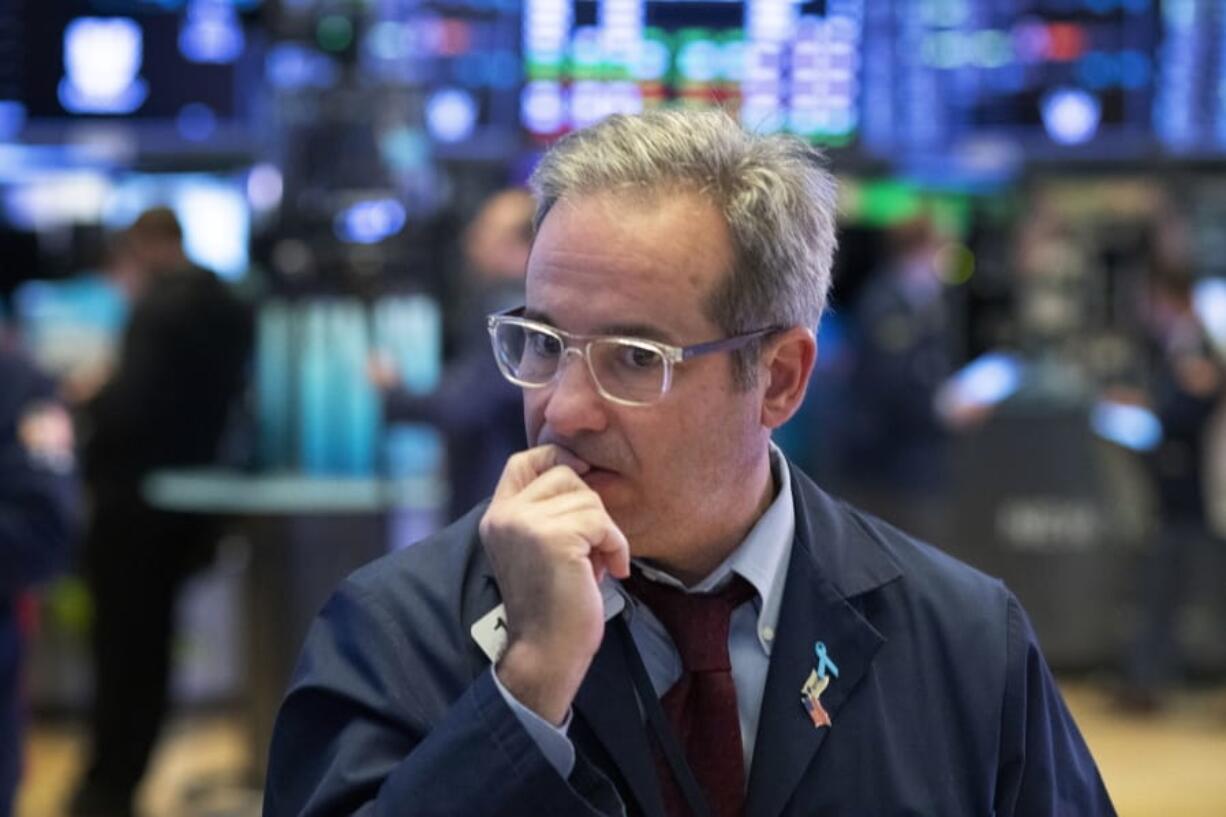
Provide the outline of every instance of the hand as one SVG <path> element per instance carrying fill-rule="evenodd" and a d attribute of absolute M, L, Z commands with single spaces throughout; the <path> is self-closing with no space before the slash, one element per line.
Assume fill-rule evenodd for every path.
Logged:
<path fill-rule="evenodd" d="M 1152 408 L 1152 402 L 1146 392 L 1136 387 L 1121 385 L 1112 385 L 1103 390 L 1101 394 L 1101 399 L 1128 406 L 1133 406 L 1148 409 Z"/>
<path fill-rule="evenodd" d="M 497 668 L 499 680 L 516 699 L 554 724 L 562 722 L 604 635 L 603 601 L 598 584 L 607 571 L 621 578 L 629 575 L 629 544 L 605 509 L 599 495 L 580 479 L 590 466 L 557 445 L 543 445 L 515 455 L 508 461 L 479 529 L 482 542 L 491 561 L 507 613 L 509 644 Z"/>
<path fill-rule="evenodd" d="M 113 364 L 108 361 L 100 361 L 76 367 L 69 372 L 61 379 L 60 392 L 65 402 L 71 405 L 83 405 L 92 400 L 110 379 L 113 373 Z"/>
<path fill-rule="evenodd" d="M 1176 361 L 1174 367 L 1176 380 L 1182 390 L 1196 398 L 1202 399 L 1211 397 L 1220 387 L 1222 382 L 1222 374 L 1220 369 L 1212 360 L 1198 356 Z"/>
<path fill-rule="evenodd" d="M 386 391 L 400 384 L 400 378 L 395 363 L 389 355 L 378 351 L 368 357 L 366 369 L 367 378 L 374 387 L 380 391 Z"/>

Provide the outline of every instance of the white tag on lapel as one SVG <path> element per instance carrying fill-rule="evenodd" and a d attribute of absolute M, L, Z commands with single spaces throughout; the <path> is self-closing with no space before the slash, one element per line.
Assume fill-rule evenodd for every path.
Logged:
<path fill-rule="evenodd" d="M 508 636 L 504 605 L 500 604 L 474 623 L 471 628 L 470 632 L 474 640 L 492 663 L 496 663 L 506 648 Z"/>

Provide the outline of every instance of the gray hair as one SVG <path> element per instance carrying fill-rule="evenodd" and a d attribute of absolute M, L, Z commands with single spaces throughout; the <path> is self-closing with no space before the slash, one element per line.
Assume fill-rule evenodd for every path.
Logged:
<path fill-rule="evenodd" d="M 836 237 L 837 188 L 833 176 L 824 168 L 822 153 L 795 136 L 749 134 L 723 111 L 658 110 L 638 115 L 614 115 L 589 128 L 568 135 L 547 152 L 529 181 L 538 203 L 533 226 L 538 228 L 557 200 L 608 191 L 659 193 L 672 189 L 692 190 L 707 197 L 722 213 L 730 229 L 735 267 L 707 301 L 706 313 L 730 335 L 771 327 L 818 327 L 828 296 Z M 735 379 L 743 389 L 753 385 L 760 346 L 755 344 L 735 355 Z"/>

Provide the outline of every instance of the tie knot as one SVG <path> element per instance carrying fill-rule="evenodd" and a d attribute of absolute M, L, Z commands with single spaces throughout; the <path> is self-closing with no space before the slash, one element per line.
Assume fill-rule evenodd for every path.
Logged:
<path fill-rule="evenodd" d="M 647 579 L 636 569 L 625 583 L 631 593 L 650 608 L 669 633 L 680 655 L 684 672 L 729 671 L 728 639 L 732 612 L 755 595 L 755 589 L 742 577 L 733 573 L 732 580 L 719 590 L 709 593 L 691 593 Z"/>

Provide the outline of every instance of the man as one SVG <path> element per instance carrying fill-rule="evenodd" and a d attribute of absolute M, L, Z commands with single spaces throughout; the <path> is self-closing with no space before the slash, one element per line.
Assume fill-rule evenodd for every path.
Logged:
<path fill-rule="evenodd" d="M 1131 712 L 1159 710 L 1171 686 L 1182 676 L 1177 619 L 1188 576 L 1200 560 L 1199 554 L 1212 535 L 1205 498 L 1206 451 L 1209 428 L 1226 392 L 1226 372 L 1213 351 L 1211 340 L 1194 307 L 1192 278 L 1182 266 L 1160 265 L 1148 287 L 1149 302 L 1144 306 L 1145 344 L 1150 366 L 1149 390 L 1115 389 L 1108 395 L 1154 411 L 1164 432 L 1158 447 L 1145 458 L 1156 494 L 1159 525 L 1139 575 L 1141 610 L 1140 625 L 1128 659 L 1120 703 Z"/>
<path fill-rule="evenodd" d="M 94 600 L 93 654 L 95 665 L 95 695 L 91 722 L 92 758 L 70 810 L 81 817 L 121 817 L 132 813 L 132 801 L 158 735 L 167 706 L 175 603 L 178 591 L 188 577 L 211 561 L 214 527 L 200 517 L 151 508 L 142 495 L 142 482 L 155 469 L 206 465 L 215 461 L 228 415 L 243 386 L 252 333 L 249 311 L 211 271 L 190 265 L 184 253 L 180 226 L 174 212 L 160 207 L 144 213 L 119 237 L 111 267 L 134 301 L 114 372 L 87 406 L 83 464 L 92 510 L 85 540 L 84 569 Z"/>
<path fill-rule="evenodd" d="M 944 241 L 926 214 L 897 225 L 885 236 L 890 253 L 858 298 L 854 312 L 854 362 L 848 379 L 852 404 L 842 458 L 848 496 L 864 509 L 923 539 L 937 540 L 948 500 L 944 494 L 949 483 L 947 431 L 935 406 L 936 394 L 952 370 L 952 329 L 946 310 L 940 260 Z"/>
<path fill-rule="evenodd" d="M 56 398 L 54 384 L 14 351 L 5 347 L 0 337 L 0 817 L 10 816 L 21 767 L 22 708 L 19 694 L 22 635 L 19 626 L 19 604 L 23 590 L 64 568 L 77 531 L 78 493 L 75 477 L 72 425 L 69 416 Z"/>
<path fill-rule="evenodd" d="M 769 434 L 797 410 L 815 360 L 814 328 L 828 291 L 835 225 L 835 185 L 810 148 L 789 137 L 751 137 L 720 113 L 657 112 L 637 117 L 616 116 L 563 140 L 544 157 L 532 180 L 538 199 L 537 232 L 527 269 L 525 310 L 492 316 L 491 331 L 502 372 L 522 387 L 530 450 L 510 458 L 491 501 L 429 540 L 368 566 L 343 583 L 310 632 L 272 740 L 265 815 L 770 815 L 1104 815 L 1113 811 L 1084 743 L 1064 708 L 1018 603 L 1001 585 L 826 496 L 771 446 Z"/>
<path fill-rule="evenodd" d="M 447 522 L 454 521 L 491 492 L 508 457 L 525 446 L 519 390 L 500 377 L 482 322 L 474 319 L 466 329 L 458 356 L 446 369 L 435 391 L 421 396 L 404 387 L 392 364 L 376 356 L 368 369 L 372 381 L 382 392 L 385 419 L 390 422 L 420 421 L 432 424 L 445 435 L 450 493 Z M 523 295 L 523 276 L 531 244 L 534 203 L 528 190 L 512 188 L 497 192 L 484 203 L 464 234 L 465 271 L 476 291 L 474 299 L 480 316 L 517 304 Z"/>

